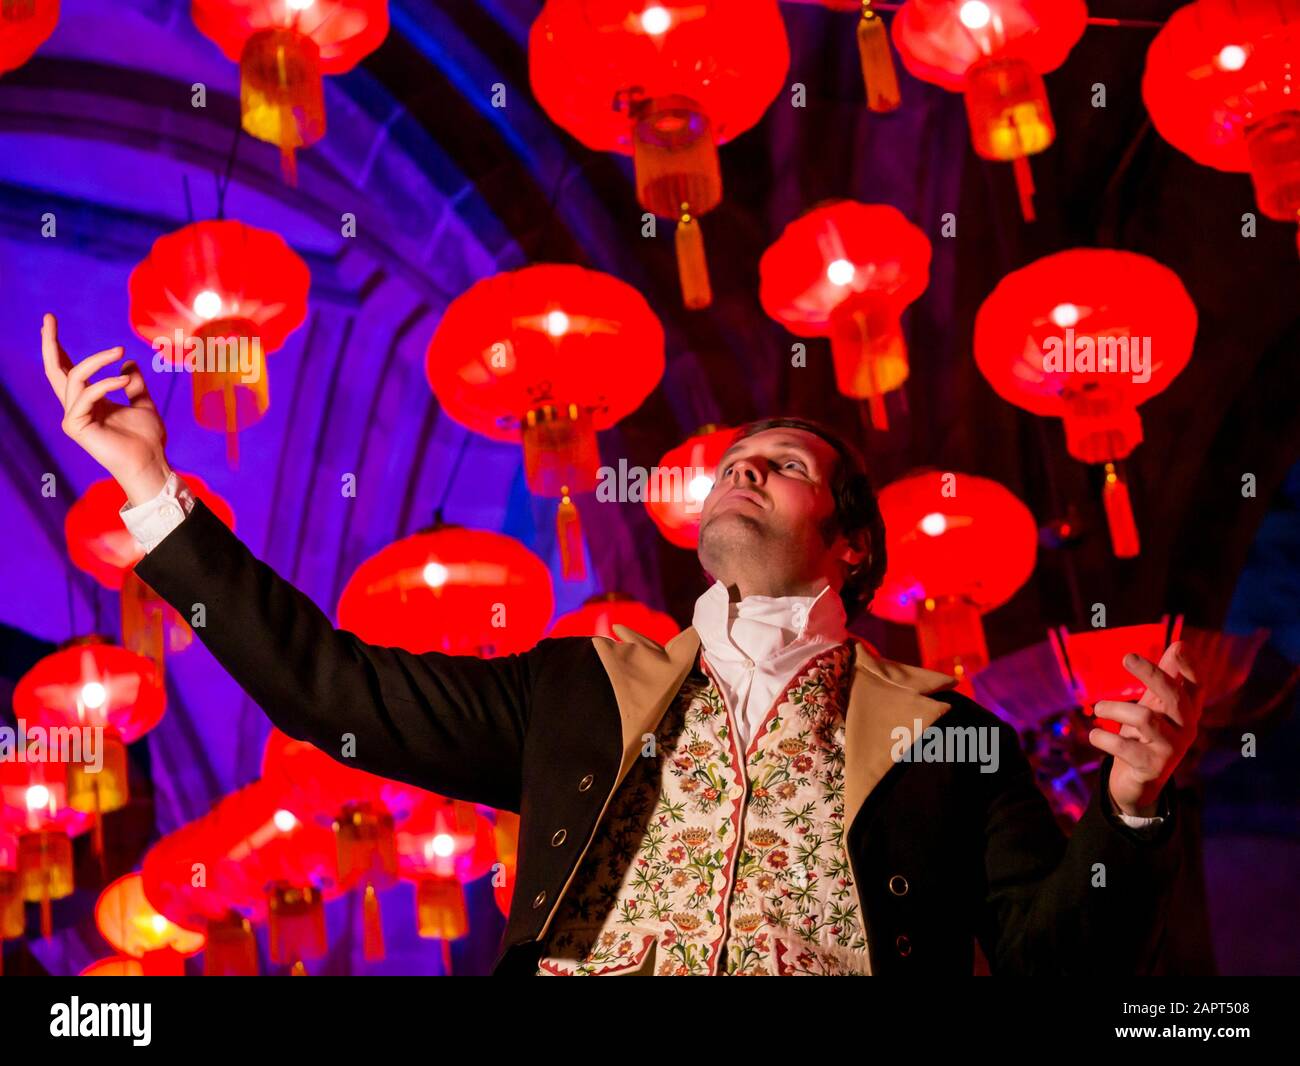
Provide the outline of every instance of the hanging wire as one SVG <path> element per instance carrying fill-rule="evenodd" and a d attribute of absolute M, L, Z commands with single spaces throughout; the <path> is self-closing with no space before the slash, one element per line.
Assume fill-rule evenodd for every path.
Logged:
<path fill-rule="evenodd" d="M 75 602 L 72 567 L 65 567 L 68 615 L 68 636 L 76 636 Z"/>
<path fill-rule="evenodd" d="M 236 125 L 235 134 L 227 160 L 224 176 L 216 176 L 216 218 L 220 220 L 224 219 L 224 205 L 225 197 L 231 178 L 242 131 L 241 126 Z"/>
<path fill-rule="evenodd" d="M 433 519 L 435 526 L 444 523 L 443 510 L 458 473 L 471 436 L 470 431 L 464 430 L 461 440 L 447 479 L 437 502 L 433 510 Z"/>
<path fill-rule="evenodd" d="M 1164 26 L 1164 21 L 1160 20 L 1095 16 L 1089 15 L 1086 24 L 1107 27 L 1150 29 L 1158 29 Z M 903 0 L 872 0 L 871 6 L 874 10 L 896 12 L 904 6 Z M 816 2 L 816 0 L 798 0 L 807 3 Z"/>

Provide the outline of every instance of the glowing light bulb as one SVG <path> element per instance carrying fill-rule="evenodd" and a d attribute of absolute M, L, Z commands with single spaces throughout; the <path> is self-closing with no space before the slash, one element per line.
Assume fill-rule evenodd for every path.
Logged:
<path fill-rule="evenodd" d="M 151 923 L 154 932 L 160 935 L 167 931 L 169 923 L 167 918 L 159 913 L 152 916 Z"/>
<path fill-rule="evenodd" d="M 688 497 L 693 501 L 702 501 L 708 496 L 714 484 L 714 479 L 708 475 L 700 474 L 691 479 L 687 486 Z"/>
<path fill-rule="evenodd" d="M 209 321 L 217 317 L 222 312 L 222 300 L 220 295 L 212 290 L 204 290 L 195 297 L 192 305 L 195 314 L 204 320 Z"/>
<path fill-rule="evenodd" d="M 564 335 L 569 327 L 569 317 L 562 311 L 556 310 L 548 313 L 545 319 L 545 331 L 555 338 Z"/>
<path fill-rule="evenodd" d="M 921 531 L 929 536 L 934 537 L 942 535 L 947 529 L 946 517 L 942 513 L 934 512 L 923 517 L 919 524 Z"/>
<path fill-rule="evenodd" d="M 656 5 L 645 9 L 641 16 L 641 25 L 646 33 L 652 35 L 660 35 L 667 31 L 671 22 L 671 17 L 668 11 L 662 6 Z"/>
<path fill-rule="evenodd" d="M 108 694 L 105 686 L 98 682 L 91 681 L 85 684 L 81 690 L 81 701 L 84 706 L 92 710 L 101 708 L 106 702 Z"/>
<path fill-rule="evenodd" d="M 434 854 L 439 857 L 446 858 L 452 856 L 455 850 L 455 842 L 451 835 L 443 833 L 435 834 L 432 842 L 432 846 Z"/>
<path fill-rule="evenodd" d="M 273 822 L 277 830 L 283 833 L 291 832 L 299 824 L 298 820 L 294 814 L 286 809 L 278 809 L 273 816 Z"/>
<path fill-rule="evenodd" d="M 433 588 L 442 587 L 447 581 L 449 577 L 449 570 L 443 565 L 436 562 L 430 562 L 424 567 L 422 575 L 426 584 Z"/>
<path fill-rule="evenodd" d="M 50 801 L 50 794 L 46 785 L 31 785 L 26 791 L 25 800 L 28 810 L 33 811 L 48 808 Z"/>
<path fill-rule="evenodd" d="M 1224 71 L 1239 71 L 1245 64 L 1247 57 L 1245 49 L 1238 45 L 1230 44 L 1224 46 L 1217 55 L 1218 64 Z"/>
<path fill-rule="evenodd" d="M 827 268 L 827 277 L 834 284 L 840 286 L 848 285 L 853 280 L 856 271 L 853 263 L 844 259 L 837 259 L 829 264 Z"/>
<path fill-rule="evenodd" d="M 1057 305 L 1050 313 L 1051 320 L 1060 328 L 1070 328 L 1078 323 L 1080 316 L 1078 306 L 1068 303 L 1063 303 Z"/>
<path fill-rule="evenodd" d="M 287 6 L 292 10 L 302 11 L 312 7 L 316 0 L 287 0 Z"/>
<path fill-rule="evenodd" d="M 981 29 L 988 24 L 991 18 L 991 11 L 987 4 L 981 0 L 967 0 L 959 10 L 959 18 L 966 27 L 973 30 Z"/>

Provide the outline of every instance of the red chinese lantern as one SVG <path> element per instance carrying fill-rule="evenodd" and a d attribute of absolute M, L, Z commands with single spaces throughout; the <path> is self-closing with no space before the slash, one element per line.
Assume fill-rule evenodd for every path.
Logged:
<path fill-rule="evenodd" d="M 26 63 L 41 45 L 51 36 L 59 20 L 60 0 L 4 0 L 0 7 L 0 74 L 17 69 Z"/>
<path fill-rule="evenodd" d="M 428 347 L 426 375 L 444 411 L 458 423 L 497 441 L 522 441 L 527 485 L 534 494 L 561 499 L 557 520 L 564 578 L 585 577 L 580 531 L 572 494 L 595 490 L 601 464 L 595 435 L 634 411 L 658 384 L 664 369 L 664 330 L 643 297 L 630 286 L 609 275 L 569 265 L 545 264 L 503 273 L 481 280 L 449 304 Z"/>
<path fill-rule="evenodd" d="M 216 872 L 216 888 L 246 919 L 268 922 L 270 958 L 275 965 L 289 965 L 296 976 L 306 973 L 305 962 L 324 957 L 328 948 L 324 903 L 342 894 L 337 865 L 337 847 L 332 831 L 311 819 L 300 819 L 289 809 L 281 782 L 258 781 L 225 797 L 209 816 L 217 820 L 216 832 L 227 850 Z"/>
<path fill-rule="evenodd" d="M 1140 542 L 1121 461 L 1144 439 L 1138 406 L 1167 387 L 1190 361 L 1197 327 L 1197 309 L 1176 274 L 1152 259 L 1135 253 L 1096 249 L 1077 249 L 1050 255 L 1004 277 L 980 308 L 975 323 L 974 350 L 977 366 L 1002 398 L 1034 414 L 1063 418 L 1068 452 L 1078 460 L 1105 466 L 1104 501 L 1113 549 L 1119 558 L 1138 555 Z"/>
<path fill-rule="evenodd" d="M 958 677 L 964 684 L 989 662 L 981 616 L 1010 599 L 1032 574 L 1036 559 L 1037 528 L 1031 512 L 1015 495 L 997 482 L 967 474 L 927 471 L 891 483 L 878 494 L 886 531 L 887 573 L 870 606 L 871 613 L 886 620 L 916 625 L 923 667 Z"/>
<path fill-rule="evenodd" d="M 1155 127 L 1168 142 L 1197 162 L 1226 172 L 1250 172 L 1259 209 L 1269 218 L 1295 223 L 1300 221 L 1300 109 L 1293 80 L 1300 57 L 1300 3 L 1295 0 L 1197 0 L 1173 13 L 1149 46 L 1142 86 L 1143 97 Z"/>
<path fill-rule="evenodd" d="M 517 813 L 497 810 L 494 823 L 494 834 L 498 856 L 500 860 L 500 868 L 495 868 L 493 881 L 494 899 L 503 917 L 508 919 L 516 874 L 520 819 Z"/>
<path fill-rule="evenodd" d="M 142 888 L 150 904 L 174 924 L 204 936 L 204 976 L 252 976 L 258 973 L 257 947 L 251 924 L 235 907 L 240 897 L 228 899 L 217 890 L 214 875 L 234 840 L 222 841 L 218 835 L 222 825 L 219 819 L 207 816 L 184 825 L 156 842 L 146 854 L 141 866 Z"/>
<path fill-rule="evenodd" d="M 127 502 L 125 492 L 112 477 L 92 484 L 70 508 L 65 518 L 65 536 L 70 560 L 104 587 L 121 592 L 122 642 L 127 649 L 152 658 L 161 673 L 164 663 L 164 649 L 174 652 L 186 649 L 194 638 L 189 624 L 133 571 L 146 552 L 123 524 L 120 512 Z M 179 476 L 227 527 L 234 528 L 234 516 L 229 504 L 196 475 L 186 473 Z"/>
<path fill-rule="evenodd" d="M 928 286 L 931 245 L 925 234 L 893 207 L 842 200 L 817 207 L 789 224 L 760 260 L 760 299 L 766 312 L 796 335 L 808 337 L 830 336 L 838 390 L 844 395 L 869 401 L 873 421 L 879 430 L 888 428 L 884 394 L 902 387 L 908 376 L 907 351 L 900 320 L 904 308 L 920 296 Z"/>
<path fill-rule="evenodd" d="M 614 625 L 624 626 L 664 646 L 680 632 L 680 626 L 668 615 L 655 610 L 621 593 L 614 592 L 592 596 L 587 599 L 582 607 L 559 617 L 549 632 L 549 637 L 586 637 L 597 636 L 619 640 L 613 629 Z"/>
<path fill-rule="evenodd" d="M 331 758 L 309 743 L 292 739 L 274 729 L 265 746 L 262 767 L 263 780 L 278 785 L 283 805 L 302 821 L 315 821 L 332 829 L 337 847 L 338 883 L 345 890 L 359 889 L 362 894 L 364 956 L 370 961 L 384 958 L 384 950 L 378 893 L 395 885 L 398 872 L 394 824 L 405 819 L 425 794 L 421 790 L 362 771 Z"/>
<path fill-rule="evenodd" d="M 153 661 L 94 635 L 67 642 L 61 649 L 37 662 L 17 683 L 12 697 L 16 715 L 48 729 L 71 727 L 82 736 L 85 727 L 98 730 L 96 751 L 75 751 L 66 760 L 67 804 L 86 813 L 102 814 L 123 808 L 129 797 L 126 747 L 159 724 L 166 709 L 166 696 Z"/>
<path fill-rule="evenodd" d="M 16 838 L 17 860 L 16 865 L 22 897 L 27 902 L 40 903 L 42 935 L 48 939 L 52 933 L 51 901 L 71 895 L 74 889 L 74 873 L 72 839 L 91 829 L 93 817 L 68 805 L 67 768 L 64 763 L 49 760 L 47 752 L 35 750 L 30 743 L 21 746 L 22 755 L 0 760 L 0 829 Z"/>
<path fill-rule="evenodd" d="M 419 937 L 442 940 L 444 968 L 448 974 L 451 969 L 450 942 L 469 933 L 468 915 L 462 886 L 481 877 L 491 869 L 497 858 L 493 823 L 477 811 L 474 804 L 424 793 L 399 828 L 396 837 L 400 870 L 403 877 L 414 882 L 416 887 L 417 927 Z"/>
<path fill-rule="evenodd" d="M 1159 663 L 1165 648 L 1181 637 L 1182 617 L 1178 616 L 1171 620 L 1167 617 L 1160 622 L 1123 627 L 1094 629 L 1072 634 L 1063 626 L 1049 631 L 1049 640 L 1063 678 L 1088 716 L 1094 716 L 1096 702 L 1103 700 L 1136 702 L 1148 686 L 1123 667 L 1123 659 L 1130 652 L 1141 655 L 1153 663 Z M 1095 726 L 1119 734 L 1122 724 L 1109 719 L 1096 719 Z"/>
<path fill-rule="evenodd" d="M 3 976 L 3 941 L 22 938 L 25 931 L 24 900 L 20 875 L 18 869 L 18 838 L 0 822 L 0 976 Z"/>
<path fill-rule="evenodd" d="M 1042 76 L 1060 66 L 1086 29 L 1087 11 L 1084 0 L 908 0 L 893 18 L 892 36 L 906 67 L 917 78 L 964 94 L 973 145 L 981 159 L 1013 162 L 1024 218 L 1033 221 L 1033 180 L 1027 157 L 1045 150 L 1055 140 L 1055 129 Z"/>
<path fill-rule="evenodd" d="M 191 11 L 196 27 L 219 46 L 227 58 L 239 63 L 242 128 L 254 138 L 280 146 L 284 174 L 289 183 L 296 183 L 295 149 L 311 146 L 324 136 L 326 125 L 322 76 L 346 73 L 384 41 L 389 29 L 387 0 L 191 0 Z"/>
<path fill-rule="evenodd" d="M 100 934 L 119 954 L 140 960 L 143 974 L 147 976 L 184 976 L 184 959 L 204 950 L 204 935 L 178 926 L 154 908 L 144 894 L 141 873 L 134 872 L 119 878 L 107 886 L 100 895 L 95 905 L 95 921 Z"/>
<path fill-rule="evenodd" d="M 718 463 L 735 436 L 736 429 L 709 424 L 704 426 L 684 442 L 665 454 L 655 469 L 661 473 L 656 483 L 661 486 L 666 479 L 672 491 L 646 492 L 645 505 L 661 534 L 674 545 L 694 550 L 697 546 L 703 501 L 712 489 Z"/>
<path fill-rule="evenodd" d="M 529 44 L 530 78 L 535 97 L 552 119 L 591 149 L 633 156 L 638 199 L 648 212 L 677 221 L 676 249 L 684 302 L 689 309 L 709 306 L 711 292 L 698 218 L 718 204 L 723 191 L 716 148 L 755 125 L 784 85 L 790 58 L 783 22 L 774 0 L 548 0 L 531 29 Z"/>
<path fill-rule="evenodd" d="M 258 421 L 269 407 L 269 383 L 265 357 L 283 346 L 289 334 L 305 320 L 310 276 L 306 263 L 275 233 L 232 220 L 204 220 L 157 238 L 148 257 L 134 268 L 128 280 L 132 329 L 155 349 L 154 360 L 174 372 L 189 372 L 193 377 L 195 418 L 200 427 L 226 433 L 230 464 L 237 462 L 237 432 Z"/>
<path fill-rule="evenodd" d="M 125 956 L 112 956 L 95 961 L 80 972 L 79 976 L 88 977 L 140 977 L 145 976 L 145 970 L 141 960 Z"/>
<path fill-rule="evenodd" d="M 432 651 L 490 657 L 527 651 L 542 637 L 555 607 L 550 572 L 542 561 L 518 541 L 499 533 L 446 525 L 396 541 L 362 563 L 346 584 L 338 604 L 339 626 L 373 644 L 404 649 L 416 654 Z"/>
<path fill-rule="evenodd" d="M 859 13 L 856 35 L 868 107 L 872 112 L 885 113 L 895 110 L 902 100 L 887 30 L 879 13 L 873 6 L 873 0 L 818 0 L 822 5 L 834 11 Z M 880 6 L 886 10 L 892 5 L 885 3 Z"/>

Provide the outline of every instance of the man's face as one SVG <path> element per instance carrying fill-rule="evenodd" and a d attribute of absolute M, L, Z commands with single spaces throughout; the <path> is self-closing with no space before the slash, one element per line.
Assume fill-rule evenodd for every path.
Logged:
<path fill-rule="evenodd" d="M 761 431 L 737 442 L 721 457 L 713 487 L 702 506 L 698 557 L 708 573 L 729 584 L 737 581 L 736 575 L 758 565 L 796 582 L 823 571 L 835 554 L 821 532 L 835 511 L 831 484 L 838 458 L 831 445 L 818 436 L 802 429 L 780 427 Z"/>

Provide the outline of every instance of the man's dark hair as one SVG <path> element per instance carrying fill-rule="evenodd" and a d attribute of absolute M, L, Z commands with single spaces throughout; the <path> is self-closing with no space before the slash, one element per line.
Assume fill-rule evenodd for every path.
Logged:
<path fill-rule="evenodd" d="M 853 445 L 825 426 L 813 421 L 797 417 L 774 417 L 743 424 L 737 431 L 733 443 L 767 430 L 786 428 L 802 430 L 818 437 L 830 445 L 836 454 L 837 460 L 830 487 L 836 509 L 820 531 L 828 543 L 841 533 L 852 541 L 857 533 L 865 534 L 867 557 L 859 564 L 847 570 L 839 594 L 850 622 L 867 607 L 883 581 L 887 561 L 883 518 L 861 454 Z"/>

